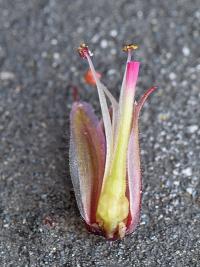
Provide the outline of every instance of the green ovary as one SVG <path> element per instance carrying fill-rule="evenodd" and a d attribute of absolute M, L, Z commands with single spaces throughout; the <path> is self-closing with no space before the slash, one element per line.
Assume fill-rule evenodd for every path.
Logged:
<path fill-rule="evenodd" d="M 128 200 L 125 196 L 117 197 L 114 195 L 106 193 L 105 193 L 101 195 L 101 200 L 99 203 L 97 214 L 97 219 L 99 222 L 101 226 L 101 223 L 103 227 L 107 234 L 112 236 L 112 235 L 120 223 L 124 221 L 127 217 L 128 215 L 129 205 Z"/>
<path fill-rule="evenodd" d="M 132 116 L 132 105 L 129 105 L 129 103 L 125 103 L 128 105 L 125 105 L 123 115 L 121 119 L 120 124 L 117 141 L 117 145 L 115 151 L 109 174 L 105 179 L 102 191 L 100 195 L 97 210 L 96 216 L 97 220 L 102 227 L 111 238 L 113 234 L 116 231 L 118 226 L 122 223 L 126 224 L 126 220 L 128 216 L 129 210 L 129 201 L 126 196 L 126 172 L 127 152 Z"/>
<path fill-rule="evenodd" d="M 127 218 L 129 210 L 129 201 L 125 195 L 126 189 L 126 165 L 119 167 L 122 163 L 123 159 L 121 158 L 122 162 L 119 162 L 118 166 L 115 166 L 118 161 L 115 161 L 109 176 L 106 179 L 105 183 L 104 188 L 100 196 L 97 211 L 97 219 L 104 229 L 108 235 L 112 235 L 112 234 L 116 229 L 120 223 L 124 221 Z"/>

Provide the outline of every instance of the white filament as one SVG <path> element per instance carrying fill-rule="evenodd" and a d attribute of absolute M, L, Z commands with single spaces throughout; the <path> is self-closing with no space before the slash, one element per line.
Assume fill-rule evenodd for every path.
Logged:
<path fill-rule="evenodd" d="M 105 86 L 106 85 L 104 85 L 100 82 L 103 89 L 106 95 L 109 99 L 111 103 L 112 107 L 112 129 L 113 143 L 114 146 L 115 135 L 116 137 L 116 131 L 118 119 L 118 104 L 114 97 L 113 96 Z"/>
<path fill-rule="evenodd" d="M 110 165 L 112 152 L 113 148 L 113 138 L 112 125 L 108 107 L 104 91 L 108 93 L 109 97 L 111 96 L 110 92 L 102 85 L 96 74 L 96 72 L 93 64 L 91 60 L 89 55 L 86 55 L 90 68 L 96 83 L 99 97 L 102 114 L 103 121 L 104 125 L 106 140 L 106 159 L 105 168 L 104 177 L 107 176 Z M 111 98 L 113 102 L 113 97 L 111 97 Z"/>

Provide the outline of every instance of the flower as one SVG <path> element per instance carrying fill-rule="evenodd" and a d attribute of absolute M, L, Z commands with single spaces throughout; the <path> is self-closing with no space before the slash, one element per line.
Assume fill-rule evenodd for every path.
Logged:
<path fill-rule="evenodd" d="M 92 54 L 86 45 L 82 44 L 78 50 L 81 57 L 87 59 L 92 74 L 96 84 L 102 113 L 102 121 L 98 120 L 90 104 L 79 101 L 73 103 L 70 118 L 70 127 L 71 131 L 70 142 L 70 170 L 76 198 L 81 215 L 90 231 L 104 236 L 109 239 L 123 238 L 125 235 L 134 231 L 139 221 L 140 216 L 141 196 L 141 176 L 139 146 L 138 135 L 138 120 L 140 111 L 147 98 L 157 87 L 152 87 L 144 94 L 137 104 L 135 98 L 136 84 L 139 72 L 140 62 L 131 60 L 132 50 L 138 49 L 136 45 L 130 45 L 124 46 L 123 51 L 128 53 L 125 71 L 120 94 L 119 102 L 117 102 L 110 92 L 102 83 L 99 79 L 91 59 Z M 111 108 L 108 107 L 107 98 L 111 104 Z"/>

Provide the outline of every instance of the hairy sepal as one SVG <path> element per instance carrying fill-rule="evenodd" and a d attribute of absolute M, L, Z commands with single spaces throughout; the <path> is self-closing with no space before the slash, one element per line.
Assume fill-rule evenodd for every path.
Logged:
<path fill-rule="evenodd" d="M 138 124 L 140 112 L 144 104 L 151 93 L 155 91 L 157 87 L 152 87 L 148 89 L 140 99 L 139 102 L 134 104 L 133 120 L 131 133 L 130 136 L 128 148 L 127 167 L 128 174 L 127 176 L 129 200 L 130 205 L 129 210 L 130 208 L 129 215 L 127 225 L 127 234 L 133 232 L 137 226 L 139 222 L 140 218 L 141 202 L 142 186 L 141 167 L 140 158 L 139 137 L 139 133 Z"/>

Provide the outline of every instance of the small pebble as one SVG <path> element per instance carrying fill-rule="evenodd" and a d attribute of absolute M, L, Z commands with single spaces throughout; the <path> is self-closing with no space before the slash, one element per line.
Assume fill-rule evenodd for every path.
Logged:
<path fill-rule="evenodd" d="M 117 50 L 114 48 L 113 47 L 110 51 L 110 52 L 112 55 L 116 55 L 117 54 Z"/>
<path fill-rule="evenodd" d="M 115 37 L 119 34 L 118 33 L 117 30 L 114 29 L 110 31 L 110 36 Z"/>
<path fill-rule="evenodd" d="M 103 39 L 104 40 L 101 40 L 100 44 L 101 48 L 105 49 L 106 48 L 108 47 L 108 43 L 107 40 Z"/>
<path fill-rule="evenodd" d="M 14 73 L 5 71 L 1 72 L 0 73 L 0 80 L 4 80 L 2 81 L 9 80 L 13 80 L 15 77 Z"/>
<path fill-rule="evenodd" d="M 137 12 L 137 16 L 139 19 L 143 18 L 143 12 L 144 11 L 140 10 Z"/>
<path fill-rule="evenodd" d="M 57 45 L 58 43 L 57 39 L 52 39 L 51 42 L 52 45 Z"/>
<path fill-rule="evenodd" d="M 176 74 L 172 72 L 169 74 L 170 81 L 171 80 L 175 80 L 176 78 Z"/>
<path fill-rule="evenodd" d="M 99 37 L 99 34 L 96 34 L 92 37 L 91 42 L 93 43 L 97 43 L 99 39 L 100 35 Z"/>
<path fill-rule="evenodd" d="M 190 193 L 188 194 L 193 195 L 193 188 L 189 187 L 186 189 L 187 193 Z"/>
<path fill-rule="evenodd" d="M 60 58 L 60 54 L 56 52 L 56 53 L 53 54 L 53 58 L 56 60 L 59 60 Z"/>
<path fill-rule="evenodd" d="M 189 166 L 188 168 L 182 170 L 182 174 L 186 176 L 191 176 L 192 174 L 192 170 Z"/>
<path fill-rule="evenodd" d="M 44 50 L 41 54 L 42 58 L 47 58 L 48 56 L 47 52 L 45 51 Z"/>
<path fill-rule="evenodd" d="M 159 120 L 162 121 L 167 121 L 165 120 L 169 119 L 169 114 L 165 113 L 160 113 L 158 116 Z"/>
<path fill-rule="evenodd" d="M 198 125 L 192 125 L 187 128 L 189 133 L 195 133 L 198 129 L 199 128 Z"/>
<path fill-rule="evenodd" d="M 190 54 L 190 49 L 187 47 L 183 47 L 182 51 L 184 55 L 185 56 L 189 56 Z"/>

